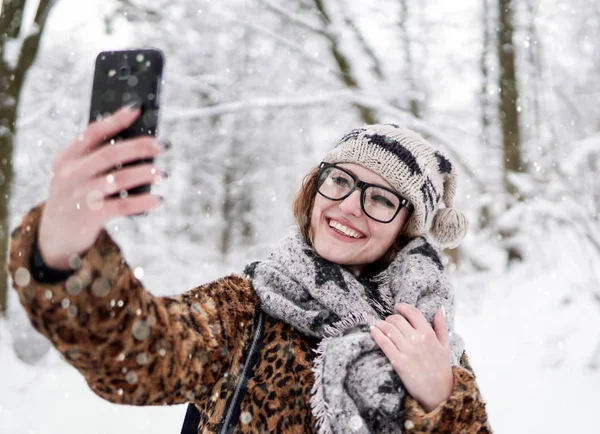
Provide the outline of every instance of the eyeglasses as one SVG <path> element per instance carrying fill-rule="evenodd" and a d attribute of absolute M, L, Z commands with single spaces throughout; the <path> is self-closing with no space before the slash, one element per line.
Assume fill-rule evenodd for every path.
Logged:
<path fill-rule="evenodd" d="M 317 192 L 327 199 L 338 201 L 343 200 L 348 197 L 354 192 L 356 188 L 360 188 L 361 192 L 361 207 L 364 213 L 373 220 L 383 223 L 390 223 L 396 216 L 403 207 L 407 208 L 411 213 L 414 208 L 410 202 L 392 190 L 379 185 L 364 182 L 359 179 L 353 174 L 345 169 L 334 164 L 326 163 L 321 163 L 319 170 L 318 177 Z"/>

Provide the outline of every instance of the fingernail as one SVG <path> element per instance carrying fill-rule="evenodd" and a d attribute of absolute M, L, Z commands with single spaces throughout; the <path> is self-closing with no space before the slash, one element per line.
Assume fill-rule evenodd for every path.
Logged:
<path fill-rule="evenodd" d="M 372 330 L 376 327 L 374 325 L 370 325 L 369 328 L 369 330 Z"/>
<path fill-rule="evenodd" d="M 139 109 L 141 106 L 140 102 L 138 100 L 127 105 L 126 108 L 131 111 L 135 111 Z"/>
<path fill-rule="evenodd" d="M 446 318 L 446 311 L 444 306 L 441 306 L 441 309 L 443 317 Z"/>

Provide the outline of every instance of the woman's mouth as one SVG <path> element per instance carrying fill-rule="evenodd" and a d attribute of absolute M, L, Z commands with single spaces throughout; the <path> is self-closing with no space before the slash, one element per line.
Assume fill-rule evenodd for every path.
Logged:
<path fill-rule="evenodd" d="M 345 225 L 338 221 L 333 219 L 327 219 L 327 223 L 330 228 L 336 233 L 345 237 L 356 239 L 365 238 L 365 235 L 358 231 Z"/>

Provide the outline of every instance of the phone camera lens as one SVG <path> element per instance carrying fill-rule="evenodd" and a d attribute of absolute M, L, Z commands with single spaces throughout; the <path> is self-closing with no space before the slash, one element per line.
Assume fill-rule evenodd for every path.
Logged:
<path fill-rule="evenodd" d="M 117 72 L 117 78 L 121 80 L 125 80 L 129 78 L 131 73 L 131 71 L 129 67 L 127 66 L 123 66 L 119 68 Z"/>

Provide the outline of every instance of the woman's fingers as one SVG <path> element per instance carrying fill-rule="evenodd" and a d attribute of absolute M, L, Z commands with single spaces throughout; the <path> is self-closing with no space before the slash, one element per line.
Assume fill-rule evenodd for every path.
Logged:
<path fill-rule="evenodd" d="M 379 321 L 374 327 L 374 329 L 378 329 L 381 333 L 385 335 L 396 348 L 402 352 L 410 351 L 410 345 L 417 340 L 417 335 L 411 325 L 400 315 L 393 315 L 388 317 L 383 321 Z"/>
<path fill-rule="evenodd" d="M 135 195 L 124 198 L 116 198 L 104 200 L 102 211 L 107 218 L 107 219 L 144 213 L 158 207 L 162 202 L 161 196 L 150 194 L 143 194 L 141 195 Z"/>
<path fill-rule="evenodd" d="M 54 161 L 54 166 L 56 170 L 71 161 L 77 160 L 122 131 L 133 124 L 140 114 L 140 109 L 130 106 L 126 106 L 118 110 L 112 115 L 104 119 L 91 123 L 82 134 L 78 136 L 75 140 L 58 155 Z"/>
<path fill-rule="evenodd" d="M 450 396 L 453 384 L 450 349 L 448 345 L 447 326 L 440 308 L 434 317 L 434 327 L 432 328 L 418 309 L 405 304 L 401 304 L 395 307 L 401 315 L 393 315 L 378 323 L 371 330 L 371 335 L 383 352 L 402 381 L 408 393 L 422 405 L 427 412 L 431 411 Z"/>
<path fill-rule="evenodd" d="M 433 326 L 436 335 L 439 341 L 445 348 L 449 348 L 449 342 L 448 329 L 445 316 L 441 307 L 434 317 Z"/>
<path fill-rule="evenodd" d="M 120 165 L 142 160 L 149 160 L 165 150 L 153 137 L 143 136 L 117 142 L 113 145 L 105 145 L 107 141 L 131 125 L 139 117 L 140 109 L 126 106 L 104 120 L 94 122 L 55 159 L 48 197 L 40 225 L 38 240 L 40 251 L 49 266 L 60 269 L 68 269 L 69 258 L 90 248 L 107 221 L 116 217 L 142 214 L 159 206 L 162 201 L 159 196 L 148 194 L 110 198 L 112 194 L 146 184 L 151 184 L 163 178 L 161 171 L 142 161 L 114 171 Z"/>
<path fill-rule="evenodd" d="M 396 371 L 403 366 L 403 362 L 406 358 L 405 354 L 399 350 L 397 345 L 392 338 L 389 337 L 386 333 L 376 326 L 374 326 L 370 331 L 371 336 L 379 347 L 384 353 Z"/>
<path fill-rule="evenodd" d="M 73 178 L 80 179 L 93 176 L 104 173 L 120 165 L 135 161 L 153 158 L 165 151 L 166 147 L 154 138 L 150 136 L 144 136 L 109 145 L 104 146 L 94 152 L 87 155 L 70 166 L 68 170 Z"/>
<path fill-rule="evenodd" d="M 400 303 L 395 306 L 395 310 L 408 320 L 408 321 L 414 329 L 424 332 L 430 330 L 431 330 L 431 326 L 420 311 L 415 307 L 411 305 L 404 303 Z"/>
<path fill-rule="evenodd" d="M 119 192 L 128 190 L 141 185 L 157 183 L 163 180 L 167 177 L 166 173 L 151 164 L 141 164 L 124 167 L 124 168 L 98 177 L 92 180 L 85 188 L 86 194 L 108 196 L 112 195 Z"/>
<path fill-rule="evenodd" d="M 406 339 L 412 339 L 416 335 L 416 331 L 408 321 L 402 315 L 396 314 L 395 315 L 391 315 L 386 318 L 385 322 L 390 324 L 396 328 L 404 337 Z"/>

